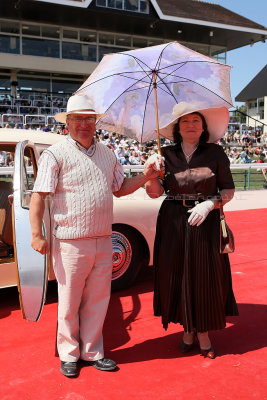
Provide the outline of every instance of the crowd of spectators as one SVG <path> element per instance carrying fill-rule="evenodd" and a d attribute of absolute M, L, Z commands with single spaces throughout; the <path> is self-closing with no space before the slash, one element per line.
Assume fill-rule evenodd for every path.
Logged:
<path fill-rule="evenodd" d="M 15 125 L 21 129 L 25 124 L 30 126 L 31 128 L 36 129 L 40 124 L 43 125 L 47 124 L 51 126 L 54 122 L 53 115 L 58 112 L 64 112 L 66 108 L 66 105 L 69 95 L 54 95 L 36 94 L 20 95 L 16 98 L 12 98 L 8 93 L 4 95 L 0 95 L 0 105 L 1 125 L 4 126 L 9 125 L 12 129 Z"/>
<path fill-rule="evenodd" d="M 227 131 L 224 136 L 221 140 L 220 143 L 223 147 L 229 159 L 232 164 L 255 163 L 262 163 L 267 162 L 267 133 L 263 133 L 260 127 L 253 129 L 250 127 L 241 133 L 239 130 L 231 131 Z"/>
<path fill-rule="evenodd" d="M 68 131 L 67 127 L 61 124 L 56 124 L 52 116 L 57 112 L 65 111 L 66 103 L 69 97 L 62 95 L 54 96 L 39 94 L 25 96 L 22 95 L 14 100 L 8 95 L 2 95 L 0 98 L 0 115 L 2 115 L 2 127 L 21 129 L 34 129 L 38 131 L 50 132 L 62 135 L 67 135 Z M 229 159 L 232 164 L 257 163 L 267 162 L 267 133 L 262 134 L 262 127 L 250 127 L 240 132 L 238 129 L 227 131 L 222 139 L 218 142 L 224 149 Z M 136 141 L 108 131 L 98 130 L 96 136 L 99 141 L 111 148 L 114 152 L 119 162 L 125 165 L 143 165 L 149 156 L 157 151 L 157 141 L 152 141 L 141 144 Z M 3 155 L 0 161 L 0 165 L 12 165 L 12 160 L 3 162 Z M 161 140 L 161 146 L 165 146 L 172 142 L 163 138 Z"/>

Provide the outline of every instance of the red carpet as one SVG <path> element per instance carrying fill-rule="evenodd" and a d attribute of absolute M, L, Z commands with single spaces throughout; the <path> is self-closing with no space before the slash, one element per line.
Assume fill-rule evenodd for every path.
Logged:
<path fill-rule="evenodd" d="M 200 356 L 197 351 L 185 356 L 179 350 L 179 343 L 182 337 L 181 326 L 172 324 L 166 333 L 162 328 L 160 320 L 152 315 L 152 302 L 153 272 L 151 267 L 143 272 L 135 286 L 129 290 L 113 294 L 105 327 L 106 356 L 113 358 L 119 363 L 118 372 L 102 372 L 90 367 L 83 367 L 77 380 L 65 378 L 59 371 L 59 359 L 54 357 L 54 344 L 57 308 L 55 283 L 50 284 L 46 303 L 41 319 L 37 324 L 23 321 L 19 308 L 16 288 L 0 290 L 0 322 L 1 340 L 0 363 L 1 367 L 0 382 L 0 400 L 61 400 L 152 399 L 189 400 L 215 399 L 220 400 L 235 399 L 262 400 L 267 399 L 267 248 L 267 209 L 227 212 L 227 221 L 235 233 L 236 243 L 236 251 L 231 257 L 234 290 L 239 307 L 240 317 L 228 318 L 227 328 L 210 334 L 217 353 L 217 359 L 207 360 Z"/>

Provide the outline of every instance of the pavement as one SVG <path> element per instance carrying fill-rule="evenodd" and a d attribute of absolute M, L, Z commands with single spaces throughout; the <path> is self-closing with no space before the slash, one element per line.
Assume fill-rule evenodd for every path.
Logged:
<path fill-rule="evenodd" d="M 231 211 L 255 209 L 267 208 L 267 190 L 262 189 L 262 190 L 237 191 L 236 191 L 233 199 L 228 203 L 224 206 L 224 211 Z"/>

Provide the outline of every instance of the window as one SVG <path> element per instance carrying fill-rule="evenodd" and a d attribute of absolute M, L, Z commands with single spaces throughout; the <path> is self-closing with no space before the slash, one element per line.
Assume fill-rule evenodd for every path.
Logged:
<path fill-rule="evenodd" d="M 147 45 L 148 46 L 154 46 L 162 44 L 162 41 L 161 40 L 149 39 L 148 38 Z"/>
<path fill-rule="evenodd" d="M 25 55 L 32 55 L 36 56 L 49 57 L 58 58 L 59 56 L 59 43 L 60 42 L 56 41 L 41 39 L 36 39 L 22 38 L 22 53 Z"/>
<path fill-rule="evenodd" d="M 19 37 L 2 35 L 0 37 L 0 52 L 2 53 L 6 53 L 19 54 Z"/>
<path fill-rule="evenodd" d="M 97 40 L 97 36 L 96 32 L 92 31 L 80 31 L 80 41 L 85 42 L 95 42 L 95 44 Z"/>
<path fill-rule="evenodd" d="M 83 44 L 80 43 L 64 42 L 62 44 L 62 58 L 89 61 L 96 61 L 96 46 Z"/>
<path fill-rule="evenodd" d="M 99 33 L 99 43 L 106 44 L 114 44 L 114 35 L 111 34 Z"/>
<path fill-rule="evenodd" d="M 96 5 L 102 7 L 112 8 L 122 10 L 134 12 L 147 13 L 145 14 L 149 13 L 149 4 L 148 0 L 96 0 Z"/>
<path fill-rule="evenodd" d="M 52 38 L 59 38 L 60 30 L 58 27 L 48 26 L 42 26 L 41 28 L 42 32 L 42 36 Z"/>
<path fill-rule="evenodd" d="M 129 36 L 120 35 L 116 35 L 115 40 L 116 45 L 122 46 L 131 47 L 131 37 Z"/>
<path fill-rule="evenodd" d="M 0 31 L 3 32 L 8 33 L 19 34 L 20 30 L 19 27 L 19 23 L 15 22 L 5 21 L 0 21 Z"/>
<path fill-rule="evenodd" d="M 22 34 L 36 36 L 40 36 L 40 26 L 38 25 L 23 24 L 22 27 Z"/>
<path fill-rule="evenodd" d="M 77 40 L 78 38 L 78 31 L 66 29 L 64 29 L 63 32 L 63 37 L 66 39 L 73 39 Z"/>
<path fill-rule="evenodd" d="M 97 61 L 101 61 L 102 57 L 107 54 L 121 52 L 125 51 L 125 49 L 113 47 L 101 46 L 99 46 L 99 60 Z"/>
<path fill-rule="evenodd" d="M 134 37 L 133 40 L 133 47 L 137 47 L 139 48 L 146 47 L 147 45 L 147 39 L 140 38 Z"/>
<path fill-rule="evenodd" d="M 138 13 L 138 0 L 125 0 L 125 9 L 131 11 L 137 11 Z"/>

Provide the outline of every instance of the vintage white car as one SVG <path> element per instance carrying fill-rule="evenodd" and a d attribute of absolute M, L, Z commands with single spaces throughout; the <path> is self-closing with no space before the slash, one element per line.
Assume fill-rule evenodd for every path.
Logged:
<path fill-rule="evenodd" d="M 60 140 L 64 140 L 64 136 L 37 131 L 8 129 L 2 128 L 0 132 L 0 155 L 2 151 L 14 153 L 15 167 L 0 166 L 0 288 L 18 285 L 22 310 L 26 318 L 30 320 L 38 320 L 45 300 L 47 280 L 55 279 L 50 256 L 42 256 L 31 248 L 30 242 L 31 238 L 29 220 L 29 203 L 38 165 L 38 158 L 44 149 Z M 112 287 L 114 291 L 130 286 L 134 281 L 141 267 L 152 263 L 153 245 L 157 215 L 162 199 L 150 199 L 146 194 L 144 188 L 140 189 L 128 197 L 114 198 L 114 218 L 112 239 L 113 245 L 113 266 Z M 50 247 L 52 246 L 49 207 L 49 199 L 45 211 L 43 228 L 46 235 L 50 240 Z M 12 209 L 13 211 L 13 230 L 12 227 Z"/>

